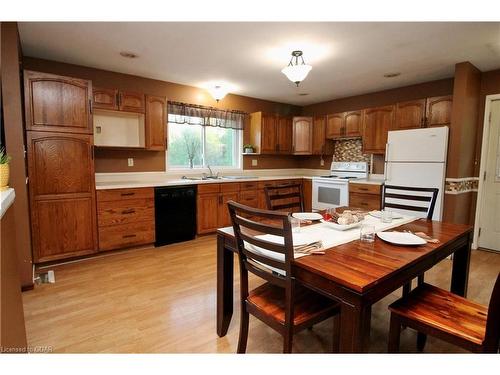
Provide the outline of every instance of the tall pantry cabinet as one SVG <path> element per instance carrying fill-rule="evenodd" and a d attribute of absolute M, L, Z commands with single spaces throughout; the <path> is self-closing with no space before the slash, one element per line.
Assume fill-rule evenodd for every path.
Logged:
<path fill-rule="evenodd" d="M 97 236 L 93 147 L 92 102 L 92 85 L 91 81 L 31 71 L 24 71 L 26 131 L 31 218 L 34 260 L 36 263 L 89 254 L 97 251 Z"/>

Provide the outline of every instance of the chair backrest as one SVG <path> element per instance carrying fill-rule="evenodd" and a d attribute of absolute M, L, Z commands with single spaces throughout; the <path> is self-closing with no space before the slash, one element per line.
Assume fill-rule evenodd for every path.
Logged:
<path fill-rule="evenodd" d="M 429 220 L 431 220 L 433 215 L 439 190 L 438 188 L 405 187 L 401 186 L 384 185 L 382 203 L 382 208 L 394 208 L 398 210 L 413 211 L 426 214 L 425 217 Z"/>
<path fill-rule="evenodd" d="M 285 288 L 292 275 L 291 265 L 293 258 L 293 246 L 292 233 L 289 213 L 269 211 L 249 207 L 229 200 L 228 205 L 237 244 L 240 266 L 241 284 L 247 288 L 247 275 L 244 271 L 248 271 L 272 283 Z"/>
<path fill-rule="evenodd" d="M 500 273 L 499 273 L 496 280 L 490 300 L 488 311 L 487 321 L 486 326 L 485 338 L 483 342 L 484 351 L 489 352 L 497 353 L 499 349 L 500 343 Z"/>
<path fill-rule="evenodd" d="M 302 212 L 304 211 L 302 188 L 301 184 L 294 184 L 292 185 L 287 185 L 272 187 L 265 187 L 266 202 L 268 210 L 277 211 Z"/>

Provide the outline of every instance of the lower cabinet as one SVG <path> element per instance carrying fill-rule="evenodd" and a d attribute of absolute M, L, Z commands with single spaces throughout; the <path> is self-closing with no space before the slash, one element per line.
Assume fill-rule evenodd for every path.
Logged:
<path fill-rule="evenodd" d="M 349 183 L 349 207 L 372 211 L 370 210 L 381 210 L 381 185 L 371 184 L 353 183 Z"/>
<path fill-rule="evenodd" d="M 136 189 L 123 189 L 97 190 L 98 234 L 99 232 L 99 250 L 104 251 L 154 243 L 155 239 L 155 222 L 154 199 L 154 192 L 153 188 L 140 188 Z"/>
<path fill-rule="evenodd" d="M 312 180 L 310 179 L 303 179 L 302 190 L 303 190 L 304 208 L 305 212 L 312 212 Z"/>

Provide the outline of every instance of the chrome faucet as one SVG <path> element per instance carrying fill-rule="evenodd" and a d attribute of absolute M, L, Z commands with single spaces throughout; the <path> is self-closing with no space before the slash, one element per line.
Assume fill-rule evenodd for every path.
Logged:
<path fill-rule="evenodd" d="M 219 172 L 218 172 L 214 175 L 212 170 L 210 166 L 207 163 L 207 168 L 208 168 L 210 172 L 210 176 L 209 174 L 208 178 L 217 178 L 215 179 L 219 178 Z"/>

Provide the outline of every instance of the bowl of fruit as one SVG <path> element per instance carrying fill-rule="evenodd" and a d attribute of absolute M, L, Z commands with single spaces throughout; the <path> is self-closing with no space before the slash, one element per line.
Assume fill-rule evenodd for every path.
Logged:
<path fill-rule="evenodd" d="M 341 212 L 338 212 L 334 209 L 323 211 L 323 218 L 322 222 L 328 225 L 334 229 L 341 230 L 346 230 L 358 227 L 364 219 L 368 213 L 363 211 L 355 210 L 345 210 Z"/>

